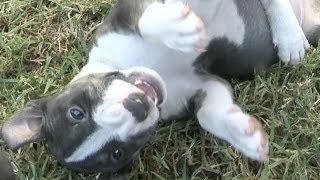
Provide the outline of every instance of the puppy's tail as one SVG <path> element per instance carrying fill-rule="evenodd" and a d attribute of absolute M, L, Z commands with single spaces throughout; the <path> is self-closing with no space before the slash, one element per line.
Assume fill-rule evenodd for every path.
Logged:
<path fill-rule="evenodd" d="M 315 47 L 318 47 L 320 38 L 320 25 L 315 26 L 309 33 L 306 33 L 306 36 L 310 44 Z"/>

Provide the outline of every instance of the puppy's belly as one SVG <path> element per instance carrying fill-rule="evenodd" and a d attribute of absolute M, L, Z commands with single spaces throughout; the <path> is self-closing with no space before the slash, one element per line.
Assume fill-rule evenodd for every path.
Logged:
<path fill-rule="evenodd" d="M 109 33 L 102 36 L 97 39 L 97 46 L 93 46 L 90 52 L 89 59 L 87 66 L 88 71 L 103 72 L 103 68 L 107 70 L 111 66 L 115 67 L 119 69 L 124 69 L 136 66 L 141 66 L 153 69 L 160 75 L 166 84 L 168 94 L 166 102 L 161 106 L 161 114 L 163 119 L 167 119 L 172 116 L 177 116 L 183 112 L 187 106 L 189 98 L 193 96 L 197 89 L 201 88 L 201 81 L 199 75 L 196 74 L 192 65 L 194 61 L 199 54 L 197 53 L 188 53 L 188 54 L 176 51 L 168 48 L 162 44 L 146 42 L 140 37 L 136 35 L 125 35 L 114 33 Z M 99 66 L 96 66 L 97 62 L 104 62 L 99 64 Z"/>
<path fill-rule="evenodd" d="M 233 0 L 223 0 L 218 12 L 201 14 L 204 18 L 208 27 L 208 36 L 212 38 L 208 40 L 207 52 L 201 54 L 197 53 L 184 53 L 173 50 L 160 43 L 153 43 L 147 42 L 139 36 L 134 34 L 125 35 L 116 33 L 108 33 L 101 36 L 97 39 L 97 46 L 92 47 L 90 54 L 88 67 L 98 61 L 103 62 L 107 67 L 112 66 L 120 69 L 124 69 L 135 66 L 143 66 L 155 70 L 163 79 L 167 85 L 168 97 L 166 102 L 162 108 L 162 116 L 164 119 L 178 115 L 185 110 L 188 105 L 188 101 L 202 85 L 198 72 L 204 72 L 219 75 L 223 77 L 238 77 L 244 75 L 252 74 L 253 70 L 258 67 L 265 67 L 273 58 L 274 51 L 268 24 L 262 8 L 258 0 L 249 1 L 241 0 L 235 4 Z M 191 0 L 190 3 L 195 8 L 195 12 L 201 12 L 201 9 L 212 12 L 218 6 L 213 4 L 212 8 L 208 9 L 209 5 L 204 4 L 212 1 L 204 1 L 197 4 L 195 0 Z M 102 66 L 90 68 L 92 70 L 103 69 Z"/>

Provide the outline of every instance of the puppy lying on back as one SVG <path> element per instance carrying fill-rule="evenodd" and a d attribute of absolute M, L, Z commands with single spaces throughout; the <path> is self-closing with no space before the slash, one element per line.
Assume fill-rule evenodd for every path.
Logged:
<path fill-rule="evenodd" d="M 164 120 L 169 120 L 173 117 L 182 117 L 192 114 L 196 116 L 202 128 L 231 144 L 249 158 L 261 161 L 267 158 L 268 150 L 268 138 L 260 123 L 252 116 L 243 111 L 233 100 L 232 93 L 228 84 L 222 78 L 245 77 L 260 69 L 267 67 L 278 60 L 277 52 L 281 60 L 294 65 L 303 57 L 308 45 L 305 34 L 310 42 L 315 42 L 317 38 L 318 19 L 312 8 L 313 0 L 295 0 L 291 1 L 281 0 L 200 0 L 189 0 L 187 4 L 173 0 L 119 0 L 96 32 L 90 52 L 88 62 L 77 76 L 66 86 L 65 90 L 53 96 L 29 102 L 26 106 L 14 114 L 3 126 L 2 135 L 10 148 L 16 149 L 28 143 L 43 139 L 47 141 L 50 150 L 59 162 L 71 168 L 87 172 L 97 171 L 108 172 L 115 172 L 126 166 L 141 149 L 152 133 L 160 117 Z"/>

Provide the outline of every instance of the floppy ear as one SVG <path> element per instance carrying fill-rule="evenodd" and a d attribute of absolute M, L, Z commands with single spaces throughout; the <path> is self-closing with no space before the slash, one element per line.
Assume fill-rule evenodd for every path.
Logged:
<path fill-rule="evenodd" d="M 29 143 L 44 139 L 44 136 L 42 131 L 44 122 L 44 114 L 42 109 L 40 105 L 40 100 L 36 101 L 32 101 L 28 103 L 25 107 L 14 114 L 8 121 L 4 123 L 1 129 L 0 134 L 2 138 L 8 145 L 11 150 L 16 150 L 26 144 Z"/>

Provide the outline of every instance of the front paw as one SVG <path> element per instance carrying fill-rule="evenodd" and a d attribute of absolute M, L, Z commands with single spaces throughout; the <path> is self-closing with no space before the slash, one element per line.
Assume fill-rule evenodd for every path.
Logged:
<path fill-rule="evenodd" d="M 273 35 L 273 42 L 275 46 L 276 46 L 278 51 L 278 55 L 281 61 L 286 64 L 295 65 L 299 63 L 304 57 L 306 52 L 310 47 L 309 43 L 304 33 L 298 23 L 294 23 L 291 25 L 286 26 L 288 27 L 279 27 L 274 29 L 275 31 Z"/>
<path fill-rule="evenodd" d="M 196 51 L 201 52 L 205 51 L 205 46 L 206 34 L 203 21 L 194 13 L 188 5 L 180 1 L 176 2 L 175 1 L 168 3 L 163 4 L 161 3 L 154 3 L 147 7 L 139 21 L 139 29 L 142 36 L 144 39 L 152 41 L 161 42 L 168 47 L 178 51 L 187 52 L 192 52 Z"/>

